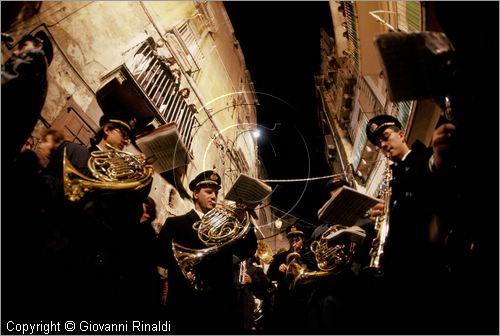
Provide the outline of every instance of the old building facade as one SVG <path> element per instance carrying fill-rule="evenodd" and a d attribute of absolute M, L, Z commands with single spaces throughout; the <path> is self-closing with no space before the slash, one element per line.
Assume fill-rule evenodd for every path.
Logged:
<path fill-rule="evenodd" d="M 49 88 L 47 98 L 38 123 L 33 132 L 36 140 L 44 130 L 51 127 L 64 129 L 72 141 L 88 145 L 97 130 L 100 117 L 107 113 L 123 113 L 137 120 L 137 132 L 175 121 L 182 142 L 189 154 L 185 163 L 155 177 L 151 195 L 159 206 L 158 223 L 163 223 L 168 216 L 182 214 L 192 207 L 187 186 L 188 182 L 201 171 L 214 168 L 222 177 L 221 200 L 241 172 L 258 178 L 261 171 L 256 140 L 251 133 L 257 127 L 256 110 L 258 102 L 242 51 L 234 35 L 231 23 L 222 2 L 151 1 L 141 2 L 78 2 L 43 2 L 2 4 L 4 11 L 2 32 L 10 34 L 16 42 L 25 34 L 45 30 L 53 45 L 54 57 L 48 73 Z M 2 43 L 3 62 L 13 51 Z M 128 145 L 127 151 L 136 152 L 137 148 Z"/>

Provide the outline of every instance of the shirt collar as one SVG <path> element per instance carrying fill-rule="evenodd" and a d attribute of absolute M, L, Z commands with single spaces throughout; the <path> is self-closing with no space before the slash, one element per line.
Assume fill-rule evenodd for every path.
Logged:
<path fill-rule="evenodd" d="M 402 161 L 404 161 L 407 157 L 411 151 L 411 148 L 403 157 L 401 160 Z"/>
<path fill-rule="evenodd" d="M 204 215 L 204 213 L 200 211 L 195 208 L 196 209 L 194 209 L 196 213 L 197 213 L 200 218 L 201 219 Z"/>

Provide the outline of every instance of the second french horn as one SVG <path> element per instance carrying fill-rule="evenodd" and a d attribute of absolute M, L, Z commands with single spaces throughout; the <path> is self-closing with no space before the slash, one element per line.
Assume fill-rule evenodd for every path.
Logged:
<path fill-rule="evenodd" d="M 312 242 L 310 249 L 314 254 L 318 270 L 307 270 L 301 260 L 300 254 L 294 252 L 289 254 L 287 258 L 288 267 L 286 275 L 292 290 L 298 284 L 306 284 L 320 279 L 338 274 L 350 265 L 356 250 L 357 245 L 363 242 L 366 235 L 364 231 L 358 227 L 349 227 L 342 225 L 336 224 L 327 229 L 321 236 L 319 240 Z"/>

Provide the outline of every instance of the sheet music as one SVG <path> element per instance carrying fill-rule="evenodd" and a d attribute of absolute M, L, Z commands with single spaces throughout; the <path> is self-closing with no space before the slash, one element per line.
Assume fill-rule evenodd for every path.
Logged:
<path fill-rule="evenodd" d="M 161 126 L 154 130 L 150 133 L 141 137 L 136 140 L 137 145 L 146 156 L 147 160 L 153 162 L 152 164 L 155 171 L 159 173 L 170 170 L 189 163 L 190 157 L 174 122 Z"/>
<path fill-rule="evenodd" d="M 226 200 L 237 201 L 240 199 L 246 203 L 250 205 L 257 205 L 265 200 L 265 198 L 269 196 L 272 191 L 271 187 L 257 179 L 244 174 L 241 174 L 228 192 L 225 198 Z"/>
<path fill-rule="evenodd" d="M 378 199 L 362 193 L 352 188 L 345 186 L 343 186 L 326 202 L 318 212 L 319 219 L 336 224 L 340 224 L 349 226 L 354 225 L 361 215 L 370 209 L 380 201 Z"/>

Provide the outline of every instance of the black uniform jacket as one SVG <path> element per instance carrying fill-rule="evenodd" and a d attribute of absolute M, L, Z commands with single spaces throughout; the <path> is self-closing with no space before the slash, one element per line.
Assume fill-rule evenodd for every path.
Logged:
<path fill-rule="evenodd" d="M 234 254 L 242 258 L 247 258 L 253 255 L 256 249 L 256 236 L 252 227 L 245 237 L 238 241 L 233 242 L 201 258 L 196 268 L 196 276 L 203 280 L 204 284 L 203 288 L 195 289 L 183 275 L 174 257 L 172 249 L 172 240 L 183 246 L 195 249 L 202 249 L 206 246 L 199 240 L 197 233 L 192 227 L 194 223 L 200 219 L 194 209 L 181 216 L 171 217 L 167 219 L 160 232 L 158 239 L 158 265 L 168 270 L 168 288 L 167 309 L 170 317 L 177 322 L 178 329 L 187 330 L 210 329 L 220 327 L 220 316 L 234 316 L 236 300 L 236 285 L 233 280 L 233 272 L 232 255 Z M 200 316 L 204 323 L 192 323 L 193 315 Z M 225 327 L 231 328 L 228 320 Z"/>
<path fill-rule="evenodd" d="M 2 159 L 10 164 L 12 160 L 19 151 L 22 145 L 30 135 L 39 117 L 46 98 L 48 85 L 47 80 L 47 65 L 44 51 L 36 49 L 24 53 L 18 56 L 11 56 L 2 66 L 1 78 L 2 86 L 2 100 L 1 105 L 2 111 Z M 8 132 L 8 128 L 12 128 L 14 132 Z"/>
<path fill-rule="evenodd" d="M 404 161 L 396 161 L 391 166 L 392 171 L 391 192 L 389 214 L 389 232 L 384 251 L 384 267 L 387 272 L 416 272 L 420 273 L 432 266 L 433 262 L 437 261 L 432 246 L 429 241 L 429 227 L 436 203 L 433 190 L 434 186 L 433 177 L 429 168 L 428 160 L 432 152 L 417 140 L 412 146 L 412 150 Z"/>

